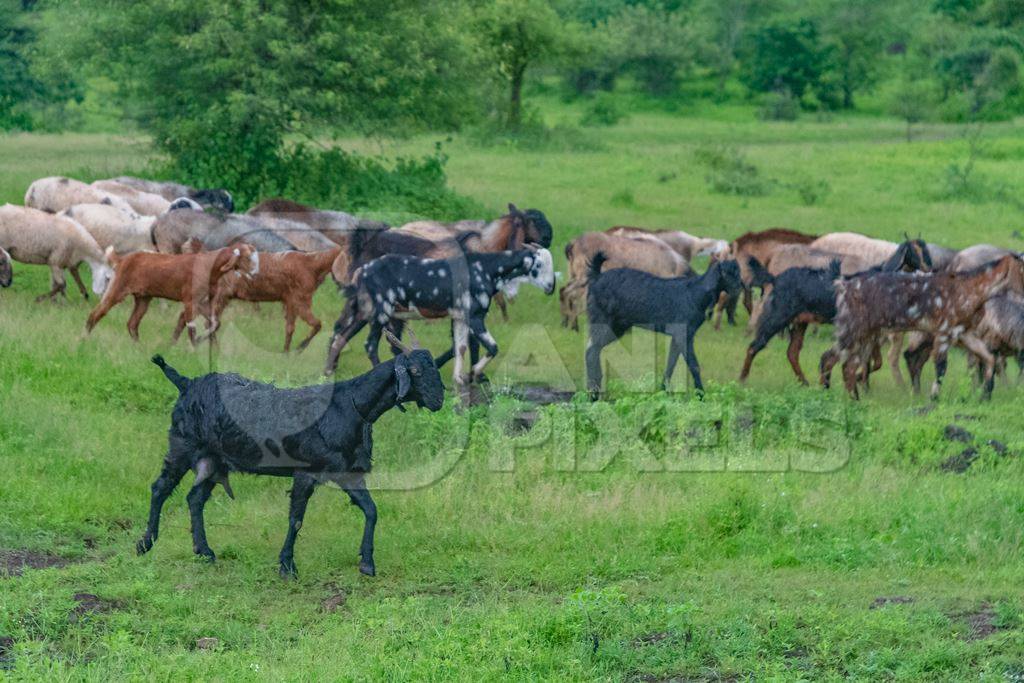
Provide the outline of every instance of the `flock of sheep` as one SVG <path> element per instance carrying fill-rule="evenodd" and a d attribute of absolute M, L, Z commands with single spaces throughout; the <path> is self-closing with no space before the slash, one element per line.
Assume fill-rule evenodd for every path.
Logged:
<path fill-rule="evenodd" d="M 173 339 L 187 329 L 192 343 L 215 338 L 224 309 L 233 300 L 283 303 L 286 351 L 290 350 L 298 317 L 312 329 L 297 347 L 305 348 L 323 327 L 312 311 L 312 296 L 330 274 L 346 296 L 331 338 L 324 372 L 334 374 L 340 352 L 367 325 L 366 351 L 375 368 L 344 383 L 284 390 L 229 374 L 184 378 L 159 357 L 153 359 L 180 393 L 172 417 L 169 452 L 152 490 L 149 523 L 137 551 L 146 553 L 157 539 L 163 503 L 189 469 L 197 475 L 188 497 L 195 553 L 213 560 L 203 525 L 203 507 L 217 484 L 232 495 L 227 476 L 233 471 L 293 477 L 288 534 L 279 560 L 282 576 L 295 575 L 293 548 L 309 497 L 318 483 L 337 482 L 366 516 L 359 570 L 374 574 L 373 545 L 376 509 L 364 482 L 371 465 L 373 423 L 389 409 L 411 402 L 438 411 L 445 397 L 438 369 L 453 358 L 456 387 L 485 379 L 484 371 L 499 349 L 485 322 L 495 303 L 507 317 L 505 303 L 525 283 L 552 295 L 557 279 L 550 251 L 553 229 L 542 211 L 509 206 L 508 213 L 492 221 L 417 222 L 398 227 L 280 199 L 270 199 L 238 215 L 229 192 L 125 177 L 88 183 L 53 176 L 31 184 L 23 206 L 0 206 L 0 287 L 11 283 L 10 260 L 51 267 L 51 289 L 39 299 L 67 296 L 64 271 L 69 271 L 84 297 L 89 297 L 78 270 L 83 261 L 91 267 L 93 292 L 103 297 L 87 318 L 87 332 L 127 296 L 135 301 L 127 327 L 133 339 L 153 298 L 183 303 Z M 853 398 L 881 365 L 886 343 L 893 375 L 902 384 L 901 350 L 916 390 L 925 361 L 935 362 L 937 396 L 953 344 L 965 348 L 988 397 L 997 371 L 1024 351 L 1024 263 L 1019 253 L 985 244 L 954 251 L 913 238 L 898 244 L 848 232 L 817 236 L 779 228 L 745 234 L 732 242 L 680 232 L 619 227 L 578 236 L 566 246 L 569 280 L 560 292 L 563 325 L 576 329 L 584 307 L 589 319 L 586 358 L 587 389 L 595 401 L 602 392 L 601 351 L 635 326 L 671 336 L 664 386 L 683 357 L 699 392 L 703 390 L 694 336 L 706 320 L 727 314 L 730 324 L 740 300 L 750 314 L 751 341 L 739 379 L 746 380 L 755 357 L 774 336 L 789 331 L 788 358 L 799 381 L 808 383 L 798 360 L 808 325 L 834 323 L 835 343 L 819 360 L 820 381 L 827 388 L 833 366 L 841 365 L 845 387 Z M 447 318 L 451 321 L 451 346 L 437 357 L 402 340 L 410 318 Z M 693 273 L 690 263 L 702 254 L 711 260 L 704 274 Z M 382 363 L 377 352 L 383 337 L 395 355 Z"/>

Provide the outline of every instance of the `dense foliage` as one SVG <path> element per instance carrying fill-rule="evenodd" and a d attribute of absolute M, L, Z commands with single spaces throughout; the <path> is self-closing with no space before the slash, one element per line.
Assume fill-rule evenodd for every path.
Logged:
<path fill-rule="evenodd" d="M 904 119 L 910 140 L 916 123 L 932 120 L 963 122 L 1008 119 L 1023 112 L 1024 8 L 1020 0 L 892 0 L 662 0 L 401 0 L 386 3 L 241 0 L 226 4 L 187 0 L 155 0 L 144 4 L 122 0 L 0 0 L 0 128 L 74 127 L 66 104 L 84 93 L 103 106 L 147 132 L 170 163 L 163 171 L 194 183 L 231 186 L 245 202 L 293 188 L 311 202 L 351 201 L 349 186 L 382 185 L 361 180 L 364 171 L 378 178 L 410 170 L 385 161 L 343 163 L 322 141 L 346 132 L 396 137 L 420 130 L 473 129 L 475 138 L 487 143 L 564 138 L 523 101 L 544 80 L 561 77 L 569 97 L 593 98 L 600 91 L 634 91 L 641 101 L 663 102 L 673 107 L 703 98 L 757 103 L 760 118 L 778 120 L 859 107 Z M 364 200 L 380 208 L 416 213 L 439 208 L 410 198 L 425 194 L 419 179 L 409 187 Z M 589 102 L 585 125 L 606 125 L 625 117 L 603 98 Z M 415 161 L 416 178 L 431 176 L 443 157 Z M 453 215 L 466 207 L 445 201 L 441 215 Z M 336 165 L 343 170 L 324 181 L 323 169 Z M 434 190 L 444 193 L 443 167 Z"/>

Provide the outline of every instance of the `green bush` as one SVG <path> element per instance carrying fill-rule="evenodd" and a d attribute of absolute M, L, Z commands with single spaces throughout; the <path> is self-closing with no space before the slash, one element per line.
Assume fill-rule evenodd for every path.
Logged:
<path fill-rule="evenodd" d="M 762 196 L 770 193 L 772 181 L 763 177 L 757 167 L 748 161 L 741 151 L 728 145 L 703 146 L 695 152 L 697 162 L 709 168 L 705 178 L 713 192 L 741 196 Z"/>
<path fill-rule="evenodd" d="M 798 118 L 800 110 L 800 103 L 788 89 L 771 92 L 763 98 L 762 104 L 757 113 L 758 119 L 766 121 L 793 121 Z"/>
<path fill-rule="evenodd" d="M 598 93 L 589 103 L 580 121 L 582 126 L 612 126 L 626 118 L 626 114 L 619 100 L 613 95 L 609 93 Z"/>
<path fill-rule="evenodd" d="M 241 209 L 270 196 L 283 196 L 305 203 L 350 211 L 371 211 L 390 214 L 409 214 L 440 219 L 456 219 L 481 213 L 481 207 L 473 201 L 458 195 L 448 188 L 444 167 L 447 160 L 439 144 L 433 153 L 419 159 L 402 158 L 394 160 L 356 155 L 336 148 L 316 149 L 304 144 L 289 144 L 284 141 L 272 117 L 259 110 L 242 105 L 214 109 L 203 118 L 178 122 L 162 142 L 173 160 L 157 174 L 179 178 L 198 187 L 229 187 Z"/>

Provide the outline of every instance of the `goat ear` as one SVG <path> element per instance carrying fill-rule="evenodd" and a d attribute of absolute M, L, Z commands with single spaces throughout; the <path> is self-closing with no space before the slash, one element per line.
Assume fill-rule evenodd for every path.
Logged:
<path fill-rule="evenodd" d="M 227 273 L 235 268 L 239 260 L 241 252 L 239 248 L 233 248 L 227 261 L 224 266 L 221 267 L 220 272 L 223 273 Z"/>
<path fill-rule="evenodd" d="M 403 355 L 395 356 L 394 363 L 395 373 L 397 385 L 397 399 L 400 403 L 407 395 L 411 384 L 409 376 L 408 366 L 409 360 Z"/>

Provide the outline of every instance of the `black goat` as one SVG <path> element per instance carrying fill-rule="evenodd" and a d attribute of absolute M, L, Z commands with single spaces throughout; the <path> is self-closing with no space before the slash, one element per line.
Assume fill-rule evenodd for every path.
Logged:
<path fill-rule="evenodd" d="M 592 401 L 597 399 L 601 389 L 602 377 L 600 354 L 603 348 L 621 337 L 634 326 L 669 335 L 672 339 L 662 386 L 666 388 L 672 376 L 679 355 L 683 353 L 698 392 L 704 392 L 693 344 L 694 336 L 705 320 L 707 310 L 718 298 L 720 293 L 739 287 L 739 268 L 734 260 L 713 263 L 702 276 L 683 278 L 660 278 L 638 270 L 623 268 L 600 272 L 606 256 L 598 251 L 591 260 L 588 278 L 588 296 L 589 338 L 586 354 L 587 382 Z"/>
<path fill-rule="evenodd" d="M 368 356 L 375 365 L 379 362 L 378 349 L 381 333 L 387 326 L 400 340 L 404 319 L 416 317 L 438 318 L 448 314 L 452 319 L 453 348 L 437 359 L 439 367 L 454 355 L 455 361 L 454 377 L 457 384 L 463 384 L 462 360 L 471 336 L 486 348 L 487 355 L 472 366 L 472 378 L 478 378 L 487 364 L 498 352 L 498 345 L 485 327 L 485 317 L 496 294 L 509 283 L 524 278 L 550 295 L 554 291 L 555 279 L 551 255 L 546 249 L 529 249 L 491 253 L 467 253 L 460 259 L 423 259 L 395 254 L 383 256 L 365 265 L 354 275 L 353 284 L 346 289 L 348 300 L 345 310 L 336 324 L 326 367 L 327 374 L 333 372 L 342 349 L 368 322 L 371 326 L 365 345 Z"/>
<path fill-rule="evenodd" d="M 834 259 L 826 269 L 800 267 L 788 269 L 776 277 L 771 276 L 755 257 L 749 257 L 749 265 L 755 278 L 764 284 L 771 284 L 773 288 L 766 298 L 759 318 L 754 341 L 749 346 L 740 377 L 740 383 L 746 381 L 754 358 L 776 334 L 791 326 L 791 333 L 787 356 L 793 370 L 801 384 L 807 385 L 808 381 L 802 371 L 799 360 L 806 330 L 810 323 L 830 323 L 836 317 L 836 301 L 834 281 L 840 277 L 841 262 Z"/>
<path fill-rule="evenodd" d="M 444 387 L 430 352 L 403 347 L 400 355 L 365 374 L 344 382 L 286 390 L 231 374 L 211 374 L 191 379 L 182 376 L 157 355 L 152 359 L 179 390 L 169 433 L 169 450 L 159 476 L 153 484 L 149 518 L 145 534 L 136 547 L 140 555 L 150 550 L 157 539 L 162 506 L 188 469 L 196 471 L 195 481 L 187 496 L 195 553 L 212 561 L 216 558 L 206 539 L 202 510 L 216 484 L 221 483 L 232 497 L 227 474 L 234 472 L 293 477 L 288 531 L 280 556 L 280 572 L 285 578 L 297 574 L 292 551 L 310 497 L 316 485 L 334 480 L 364 513 L 365 523 L 359 568 L 362 573 L 374 576 L 373 541 L 377 510 L 365 483 L 365 475 L 371 470 L 372 424 L 390 409 L 412 401 L 435 412 L 442 408 Z"/>
<path fill-rule="evenodd" d="M 798 380 L 804 385 L 809 384 L 800 365 L 800 355 L 808 325 L 812 323 L 821 324 L 831 323 L 837 314 L 835 281 L 841 278 L 842 261 L 838 257 L 830 262 L 828 268 L 797 267 L 786 270 L 774 277 L 754 256 L 747 259 L 753 276 L 753 286 L 771 286 L 771 291 L 766 295 L 761 313 L 758 318 L 754 341 L 749 345 L 739 381 L 746 382 L 754 357 L 778 334 L 789 327 L 790 335 L 787 357 Z M 883 272 L 928 270 L 931 266 L 930 256 L 923 242 L 907 238 L 884 263 L 864 271 L 860 275 Z M 881 367 L 880 347 L 873 351 L 873 366 Z"/>

